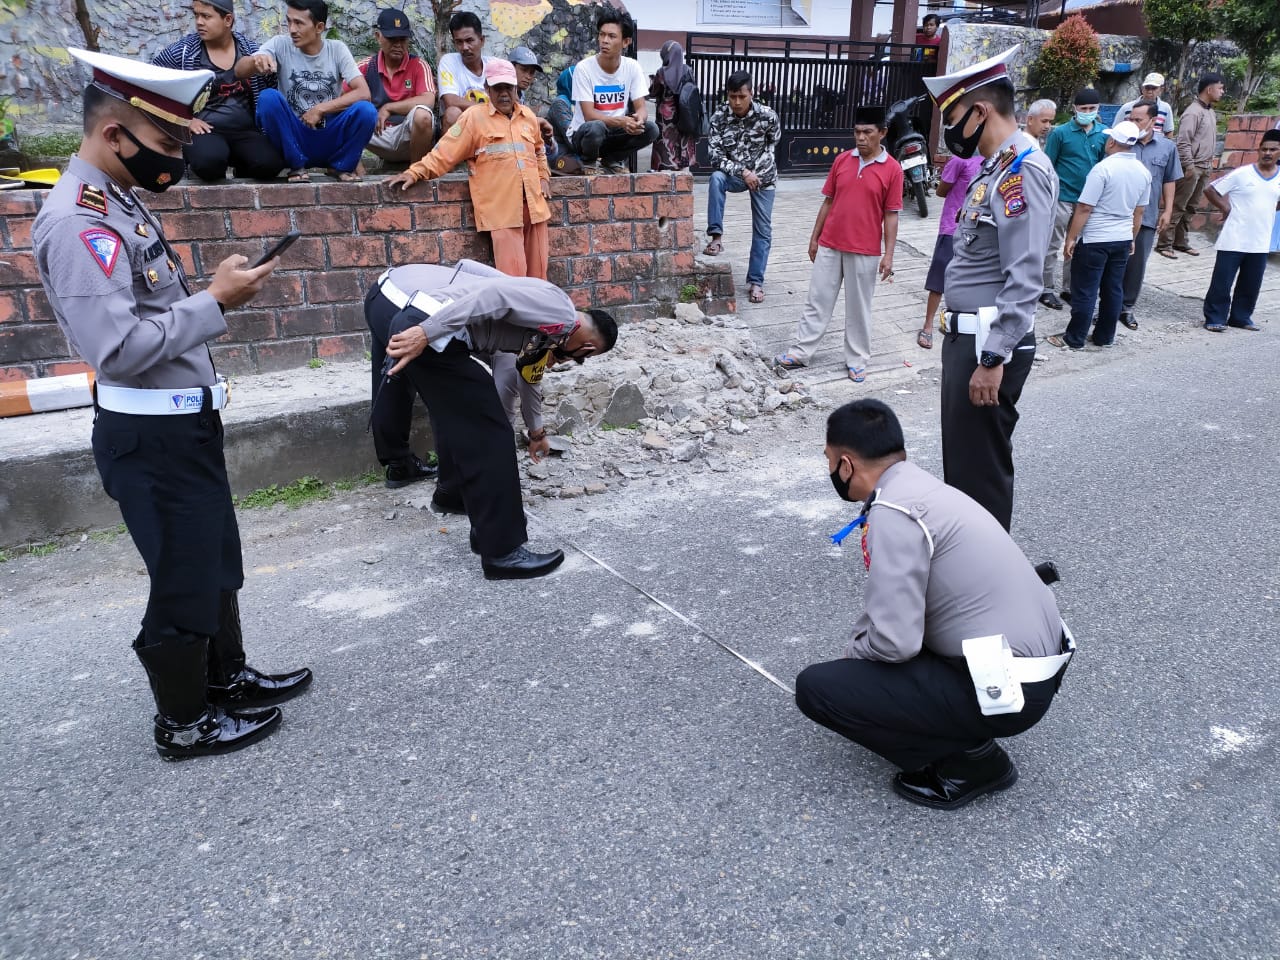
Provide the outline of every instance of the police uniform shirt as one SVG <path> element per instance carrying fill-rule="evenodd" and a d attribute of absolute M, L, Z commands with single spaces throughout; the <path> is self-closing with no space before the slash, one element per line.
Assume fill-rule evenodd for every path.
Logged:
<path fill-rule="evenodd" d="M 1019 342 L 1033 329 L 1036 304 L 1043 290 L 1043 265 L 1053 226 L 1052 211 L 1057 197 L 1057 176 L 1049 160 L 1033 138 L 1018 130 L 987 160 L 971 182 L 957 223 L 953 256 L 945 275 L 946 310 L 974 314 L 981 308 L 995 306 L 999 311 L 983 350 L 999 354 L 1008 359 Z"/>
<path fill-rule="evenodd" d="M 125 387 L 166 389 L 208 386 L 215 382 L 214 366 L 205 342 L 227 332 L 221 308 L 208 292 L 190 294 L 180 260 L 164 244 L 159 225 L 130 190 L 123 189 L 104 173 L 78 157 L 72 157 L 66 173 L 50 191 L 33 226 L 33 242 L 40 276 L 56 317 L 75 352 L 94 368 L 100 383 Z"/>
<path fill-rule="evenodd" d="M 864 611 L 855 624 L 847 655 L 852 658 L 899 662 L 915 657 L 923 648 L 945 657 L 962 657 L 962 640 L 1004 633 L 1016 657 L 1052 656 L 1060 652 L 1062 626 L 1055 599 L 1013 540 L 988 511 L 972 499 L 906 460 L 886 469 L 867 512 L 866 546 L 869 559 Z"/>

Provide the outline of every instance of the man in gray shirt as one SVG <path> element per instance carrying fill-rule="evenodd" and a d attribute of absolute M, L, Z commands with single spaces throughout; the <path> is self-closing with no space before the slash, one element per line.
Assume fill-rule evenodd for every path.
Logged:
<path fill-rule="evenodd" d="M 809 666 L 796 679 L 796 704 L 810 719 L 875 752 L 904 770 L 893 777 L 892 788 L 909 801 L 953 810 L 984 793 L 1007 788 L 1018 779 L 1015 766 L 994 738 L 1013 736 L 1030 728 L 1045 715 L 1060 682 L 1070 645 L 1052 593 L 1000 524 L 974 500 L 907 461 L 901 427 L 892 410 L 879 400 L 863 399 L 840 406 L 828 419 L 825 452 L 832 482 L 842 500 L 864 502 L 860 518 L 832 539 L 837 541 L 861 526 L 862 558 L 867 570 L 863 613 L 855 621 L 845 658 Z M 995 635 L 1007 637 L 1025 701 L 1020 711 L 984 715 L 963 658 L 963 641 Z"/>
<path fill-rule="evenodd" d="M 1118 321 L 1132 331 L 1138 329 L 1138 321 L 1134 315 L 1134 308 L 1142 288 L 1149 259 L 1156 237 L 1166 229 L 1171 221 L 1176 185 L 1184 173 L 1174 143 L 1157 129 L 1158 114 L 1157 103 L 1150 101 L 1139 101 L 1130 112 L 1130 120 L 1140 129 L 1141 137 L 1133 149 L 1136 156 L 1152 177 L 1151 191 L 1143 214 L 1141 227 L 1134 242 L 1134 249 L 1128 261 L 1123 281 L 1123 308 Z"/>
<path fill-rule="evenodd" d="M 405 376 L 429 409 L 439 463 L 439 475 L 432 505 L 444 512 L 468 514 L 472 524 L 471 549 L 480 555 L 486 579 L 530 578 L 548 574 L 563 561 L 563 552 L 533 553 L 526 548 L 527 533 L 511 426 L 490 373 L 470 353 L 514 353 L 521 377 L 537 383 L 548 364 L 566 360 L 579 362 L 611 350 L 617 338 L 617 325 L 612 316 L 601 310 L 578 311 L 565 291 L 542 279 L 510 276 L 474 261 L 463 261 L 456 268 L 416 263 L 388 269 L 368 292 L 364 313 L 377 349 L 386 348 L 385 377 Z"/>

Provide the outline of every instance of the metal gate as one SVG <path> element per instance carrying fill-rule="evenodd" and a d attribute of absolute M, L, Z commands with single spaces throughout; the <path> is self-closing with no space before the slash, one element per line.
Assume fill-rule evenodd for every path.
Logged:
<path fill-rule="evenodd" d="M 936 73 L 936 61 L 924 59 L 925 50 L 919 46 L 869 42 L 807 40 L 790 37 L 748 37 L 719 34 L 689 33 L 686 38 L 686 60 L 694 71 L 708 115 L 725 102 L 724 84 L 731 73 L 744 69 L 752 75 L 754 98 L 777 112 L 783 133 L 776 153 L 779 171 L 819 171 L 828 168 L 839 153 L 853 148 L 853 114 L 856 106 L 885 105 L 926 92 L 921 78 Z M 931 107 L 924 101 L 912 115 L 918 129 L 928 133 Z M 699 143 L 697 169 L 708 169 L 705 139 Z"/>

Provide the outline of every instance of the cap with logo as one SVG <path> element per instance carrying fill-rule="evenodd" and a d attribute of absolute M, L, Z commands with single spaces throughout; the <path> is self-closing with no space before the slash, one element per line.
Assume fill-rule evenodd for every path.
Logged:
<path fill-rule="evenodd" d="M 1165 79 L 1163 75 L 1157 72 L 1151 72 L 1142 80 L 1142 87 L 1159 87 L 1163 86 Z"/>
<path fill-rule="evenodd" d="M 967 93 L 986 85 L 1001 81 L 1008 82 L 1008 63 L 1021 47 L 1015 46 L 991 58 L 941 76 L 922 78 L 928 93 L 943 114 L 958 100 Z"/>
<path fill-rule="evenodd" d="M 412 36 L 408 18 L 402 10 L 390 8 L 380 11 L 376 23 L 377 30 L 386 38 L 390 39 L 405 38 Z"/>
<path fill-rule="evenodd" d="M 192 142 L 190 123 L 197 113 L 204 108 L 214 74 L 207 70 L 184 71 L 166 68 L 130 59 L 77 48 L 67 48 L 70 54 L 93 69 L 92 85 L 139 110 L 163 133 L 184 144 Z"/>
<path fill-rule="evenodd" d="M 1134 122 L 1125 120 L 1118 123 L 1107 131 L 1107 135 L 1120 144 L 1131 146 L 1137 143 L 1141 137 L 1141 131 Z"/>
<path fill-rule="evenodd" d="M 518 79 L 514 67 L 510 61 L 499 59 L 493 59 L 486 62 L 484 66 L 484 78 L 486 85 L 508 84 L 514 86 L 518 85 Z"/>
<path fill-rule="evenodd" d="M 514 65 L 518 65 L 531 66 L 536 68 L 542 70 L 537 57 L 529 47 L 521 45 L 513 49 L 508 56 L 508 60 Z"/>

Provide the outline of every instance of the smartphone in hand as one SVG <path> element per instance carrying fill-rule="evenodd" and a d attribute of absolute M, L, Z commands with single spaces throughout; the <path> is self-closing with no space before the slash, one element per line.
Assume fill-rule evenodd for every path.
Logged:
<path fill-rule="evenodd" d="M 273 247 L 265 253 L 255 262 L 251 265 L 251 269 L 255 269 L 265 264 L 274 258 L 283 254 L 300 236 L 300 232 L 295 230 L 288 233 Z"/>

